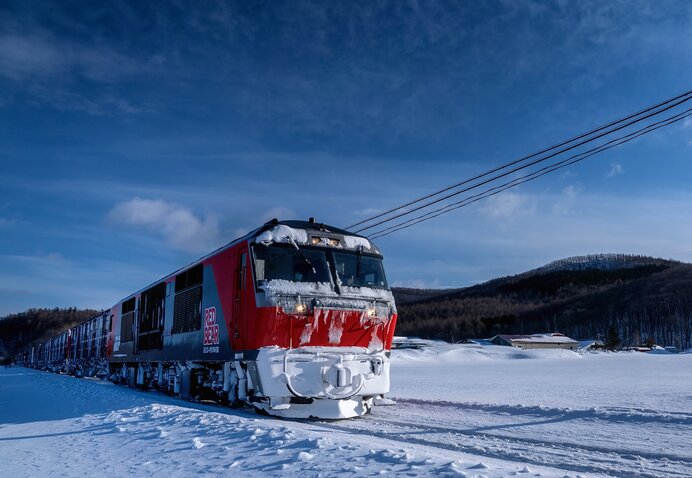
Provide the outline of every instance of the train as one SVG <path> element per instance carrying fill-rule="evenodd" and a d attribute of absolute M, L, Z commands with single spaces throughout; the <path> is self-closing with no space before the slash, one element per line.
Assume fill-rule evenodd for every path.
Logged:
<path fill-rule="evenodd" d="M 94 317 L 22 353 L 17 361 L 27 366 L 79 376 L 99 377 L 138 388 L 152 389 L 198 401 L 213 400 L 229 407 L 252 406 L 260 413 L 289 418 L 342 419 L 365 415 L 377 404 L 389 402 L 391 347 L 397 319 L 396 305 L 385 276 L 382 252 L 367 238 L 311 219 L 307 221 L 274 219 L 242 237 L 134 293 Z"/>

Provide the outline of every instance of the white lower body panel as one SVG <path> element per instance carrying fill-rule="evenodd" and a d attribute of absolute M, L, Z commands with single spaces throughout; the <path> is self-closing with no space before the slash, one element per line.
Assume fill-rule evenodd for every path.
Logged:
<path fill-rule="evenodd" d="M 311 418 L 339 419 L 360 416 L 369 412 L 375 399 L 389 392 L 390 359 L 384 350 L 372 351 L 358 347 L 305 347 L 294 349 L 284 349 L 277 347 L 267 347 L 260 350 L 256 360 L 246 362 L 255 397 L 254 405 L 272 415 L 294 418 Z"/>

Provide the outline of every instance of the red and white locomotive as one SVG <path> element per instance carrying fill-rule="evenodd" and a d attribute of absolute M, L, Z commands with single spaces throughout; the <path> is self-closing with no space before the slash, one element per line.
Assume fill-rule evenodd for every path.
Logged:
<path fill-rule="evenodd" d="M 346 418 L 365 414 L 389 389 L 390 351 L 397 316 L 393 297 L 385 279 L 381 252 L 367 238 L 312 221 L 272 221 L 185 268 L 128 297 L 100 315 L 34 348 L 25 360 L 36 366 L 85 374 L 107 374 L 112 380 L 146 388 L 155 388 L 188 398 L 213 399 L 232 404 L 246 403 L 272 415 L 291 417 Z"/>

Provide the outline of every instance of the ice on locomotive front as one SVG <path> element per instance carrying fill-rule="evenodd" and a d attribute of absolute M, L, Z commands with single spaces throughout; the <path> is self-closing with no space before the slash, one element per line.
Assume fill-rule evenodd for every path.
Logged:
<path fill-rule="evenodd" d="M 323 229 L 302 229 L 278 225 L 256 236 L 251 248 L 259 319 L 270 326 L 256 327 L 261 337 L 253 337 L 252 329 L 245 332 L 258 344 L 256 360 L 247 362 L 249 374 L 258 395 L 266 399 L 254 404 L 274 415 L 297 417 L 344 418 L 363 415 L 389 391 L 390 352 L 396 319 L 395 303 L 385 277 L 380 251 L 368 239 Z"/>

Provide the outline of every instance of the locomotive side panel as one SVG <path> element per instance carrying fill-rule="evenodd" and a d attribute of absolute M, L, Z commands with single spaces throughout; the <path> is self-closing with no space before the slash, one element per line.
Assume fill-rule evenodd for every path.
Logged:
<path fill-rule="evenodd" d="M 231 354 L 225 316 L 220 293 L 220 286 L 217 282 L 214 267 L 208 260 L 202 266 L 202 279 L 200 284 L 185 288 L 178 286 L 171 288 L 181 290 L 171 293 L 170 301 L 172 314 L 164 332 L 163 349 L 140 355 L 139 361 L 181 360 L 202 361 L 215 361 L 227 359 Z"/>
<path fill-rule="evenodd" d="M 145 293 L 133 296 L 114 308 L 117 319 L 113 321 L 114 337 L 110 360 L 116 362 L 208 361 L 228 360 L 232 355 L 227 324 L 228 320 L 223 298 L 226 290 L 230 288 L 231 273 L 223 254 L 219 255 L 167 279 L 161 283 L 161 310 L 155 310 L 162 317 L 159 329 L 153 328 L 147 319 L 151 311 L 146 309 L 148 298 Z M 134 306 L 126 305 L 134 299 Z M 160 343 L 155 335 L 160 333 Z"/>
<path fill-rule="evenodd" d="M 233 360 L 235 351 L 239 349 L 241 344 L 238 333 L 241 320 L 239 307 L 242 302 L 238 279 L 242 272 L 238 270 L 238 265 L 243 253 L 243 244 L 241 243 L 209 258 L 208 262 L 209 282 L 214 284 L 213 290 L 209 297 L 208 306 L 214 307 L 215 317 L 214 323 L 219 327 L 219 337 L 215 340 L 220 348 L 218 354 L 210 356 L 223 361 Z"/>
<path fill-rule="evenodd" d="M 134 357 L 134 344 L 133 340 L 134 318 L 136 311 L 136 305 L 139 295 L 135 295 L 122 301 L 113 308 L 115 311 L 113 323 L 114 335 L 113 348 L 110 360 L 114 362 L 123 362 L 128 361 L 128 357 Z"/>

